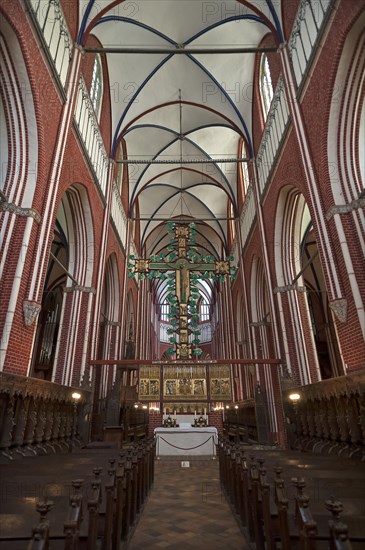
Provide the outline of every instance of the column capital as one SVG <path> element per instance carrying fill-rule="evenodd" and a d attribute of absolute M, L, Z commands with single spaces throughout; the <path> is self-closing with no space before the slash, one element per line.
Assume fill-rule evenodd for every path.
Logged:
<path fill-rule="evenodd" d="M 343 298 L 342 298 L 330 302 L 329 305 L 331 309 L 335 314 L 338 319 L 341 323 L 345 323 L 347 320 L 347 315 L 348 303 L 347 299 Z"/>

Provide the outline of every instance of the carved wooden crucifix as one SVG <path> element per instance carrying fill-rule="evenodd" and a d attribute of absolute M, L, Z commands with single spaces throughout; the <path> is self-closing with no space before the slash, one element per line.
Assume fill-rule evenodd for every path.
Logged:
<path fill-rule="evenodd" d="M 164 261 L 157 259 L 136 259 L 133 268 L 135 273 L 147 275 L 153 272 L 157 273 L 157 277 L 161 272 L 174 271 L 176 284 L 175 289 L 178 312 L 178 327 L 176 331 L 179 335 L 179 343 L 176 344 L 176 353 L 177 359 L 190 359 L 192 356 L 192 349 L 189 339 L 190 330 L 188 321 L 189 311 L 188 307 L 190 294 L 190 277 L 192 272 L 207 272 L 223 278 L 227 275 L 232 275 L 231 271 L 235 272 L 237 268 L 232 268 L 229 260 L 221 260 L 217 261 L 212 257 L 208 257 L 209 261 L 197 253 L 191 258 L 189 258 L 188 245 L 191 238 L 191 229 L 189 225 L 175 225 L 175 251 L 173 261 L 167 261 L 169 254 L 165 257 Z"/>

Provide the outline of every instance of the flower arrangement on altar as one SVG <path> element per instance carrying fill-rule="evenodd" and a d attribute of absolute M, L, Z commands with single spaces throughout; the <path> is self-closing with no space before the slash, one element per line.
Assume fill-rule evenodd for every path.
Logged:
<path fill-rule="evenodd" d="M 190 426 L 195 427 L 205 427 L 208 425 L 207 418 L 203 418 L 203 416 L 198 417 L 200 418 L 195 418 L 194 421 L 194 423 Z"/>

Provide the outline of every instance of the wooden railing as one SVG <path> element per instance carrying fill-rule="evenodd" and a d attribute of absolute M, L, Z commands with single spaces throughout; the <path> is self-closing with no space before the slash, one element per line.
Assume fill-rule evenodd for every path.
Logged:
<path fill-rule="evenodd" d="M 27 456 L 59 452 L 67 450 L 72 446 L 79 445 L 89 431 L 85 418 L 90 399 L 90 392 L 84 389 L 68 387 L 38 379 L 23 377 L 0 372 L 0 454 L 11 461 L 18 455 Z M 72 395 L 76 390 L 81 396 L 78 402 L 73 400 Z"/>
<path fill-rule="evenodd" d="M 311 510 L 309 498 L 305 491 L 307 482 L 302 478 L 286 478 L 285 464 L 273 467 L 271 471 L 266 471 L 264 455 L 247 457 L 245 448 L 222 438 L 219 443 L 218 450 L 221 483 L 226 496 L 239 520 L 243 531 L 257 550 L 295 550 L 317 550 L 324 548 L 347 550 L 362 548 L 365 542 L 365 530 L 363 526 L 363 510 L 357 510 L 352 506 L 351 515 L 359 529 L 358 533 L 349 539 L 349 530 L 340 517 L 343 507 L 341 502 L 331 496 L 323 502 L 323 510 L 327 509 L 329 513 L 327 521 L 317 521 Z M 276 456 L 274 461 L 280 460 Z"/>
<path fill-rule="evenodd" d="M 292 447 L 324 454 L 365 459 L 365 373 L 358 372 L 351 375 L 330 379 L 306 386 L 290 388 L 284 392 L 283 397 L 284 410 L 286 415 L 289 443 Z M 291 401 L 289 395 L 298 394 L 300 398 L 296 401 Z"/>
<path fill-rule="evenodd" d="M 93 469 L 94 478 L 85 498 L 84 481 L 78 478 L 72 482 L 73 493 L 70 497 L 68 509 L 65 514 L 63 546 L 65 550 L 75 550 L 86 547 L 90 550 L 101 548 L 105 550 L 120 550 L 122 542 L 128 539 L 142 509 L 143 504 L 149 493 L 153 483 L 154 475 L 155 443 L 152 438 L 147 441 L 130 446 L 120 452 L 119 457 L 109 459 L 108 477 L 104 482 L 101 477 L 102 469 L 97 467 Z M 31 540 L 27 550 L 46 550 L 52 547 L 52 534 L 47 517 L 48 512 L 53 508 L 53 502 L 46 501 L 37 503 L 36 509 L 40 515 L 38 524 L 33 528 Z M 87 536 L 81 535 L 81 526 L 83 521 L 87 521 Z M 9 549 L 12 542 L 16 541 L 15 537 L 9 544 Z M 61 547 L 58 539 L 57 548 Z"/>

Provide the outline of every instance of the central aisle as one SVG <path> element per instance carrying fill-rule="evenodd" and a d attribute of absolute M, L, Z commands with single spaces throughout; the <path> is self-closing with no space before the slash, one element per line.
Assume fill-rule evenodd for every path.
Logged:
<path fill-rule="evenodd" d="M 239 528 L 237 523 L 221 491 L 219 479 L 219 465 L 217 460 L 199 459 L 190 460 L 190 468 L 181 468 L 181 462 L 176 458 L 164 458 L 155 462 L 155 479 L 153 487 L 129 546 L 128 550 L 164 549 L 169 550 L 243 550 L 250 548 Z"/>

